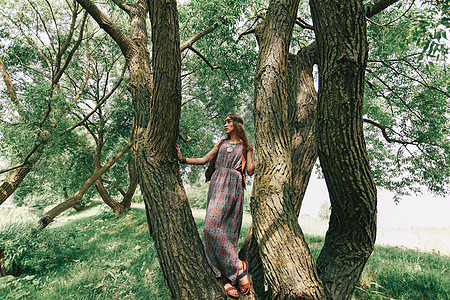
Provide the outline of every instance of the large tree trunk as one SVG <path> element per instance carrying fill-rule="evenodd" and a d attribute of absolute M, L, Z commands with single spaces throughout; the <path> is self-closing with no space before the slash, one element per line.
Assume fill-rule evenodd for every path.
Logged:
<path fill-rule="evenodd" d="M 255 125 L 257 169 L 253 189 L 251 206 L 253 219 L 253 237 L 258 247 L 263 270 L 255 280 L 259 286 L 254 288 L 260 294 L 264 283 L 268 288 L 269 295 L 259 295 L 278 299 L 323 298 L 324 292 L 317 274 L 315 265 L 307 246 L 297 220 L 297 216 L 292 202 L 291 169 L 292 164 L 291 141 L 288 124 L 288 109 L 286 102 L 288 97 L 287 86 L 287 68 L 289 44 L 298 7 L 298 0 L 271 1 L 264 21 L 257 30 L 257 36 L 260 48 L 258 56 L 255 80 Z"/>
<path fill-rule="evenodd" d="M 319 95 L 318 118 L 319 157 L 330 196 L 332 211 L 323 249 L 318 259 L 320 277 L 332 294 L 333 299 L 350 299 L 365 264 L 373 250 L 376 233 L 376 191 L 369 165 L 363 133 L 363 105 L 364 79 L 368 48 L 364 8 L 362 0 L 353 0 L 349 1 L 333 0 L 328 1 L 310 0 L 315 32 L 317 38 L 319 57 Z"/>
<path fill-rule="evenodd" d="M 82 186 L 71 198 L 56 206 L 48 212 L 34 225 L 34 229 L 39 230 L 43 229 L 57 216 L 66 210 L 72 207 L 78 203 L 86 192 L 106 171 L 124 154 L 133 146 L 132 141 L 131 141 L 116 154 L 100 169 L 93 174 Z"/>
<path fill-rule="evenodd" d="M 150 17 L 152 24 L 153 58 L 154 77 L 152 79 L 146 46 L 145 23 L 145 15 L 130 21 L 132 25 L 141 22 L 139 28 L 135 27 L 131 30 L 145 29 L 140 31 L 142 43 L 138 55 L 131 57 L 128 63 L 131 77 L 130 88 L 133 98 L 136 115 L 136 163 L 139 182 L 146 205 L 148 217 L 160 264 L 168 287 L 173 299 L 226 299 L 225 295 L 217 284 L 211 269 L 207 263 L 203 248 L 181 180 L 178 163 L 176 159 L 175 146 L 178 135 L 181 106 L 181 60 L 176 1 L 149 1 Z"/>
<path fill-rule="evenodd" d="M 297 217 L 298 216 L 314 164 L 318 156 L 318 147 L 316 135 L 317 130 L 317 93 L 314 86 L 314 81 L 312 73 L 313 67 L 317 60 L 317 46 L 315 43 L 301 50 L 297 55 L 289 55 L 288 66 L 287 80 L 288 96 L 287 100 L 289 117 L 289 127 L 292 140 L 292 199 Z M 260 258 L 258 246 L 253 237 L 253 224 L 252 224 L 240 252 L 241 259 L 249 261 L 253 282 L 252 286 L 257 295 L 265 295 L 263 266 Z"/>

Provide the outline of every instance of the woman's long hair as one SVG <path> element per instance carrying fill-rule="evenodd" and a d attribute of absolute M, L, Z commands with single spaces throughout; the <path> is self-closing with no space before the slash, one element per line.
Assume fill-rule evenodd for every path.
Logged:
<path fill-rule="evenodd" d="M 246 148 L 248 150 L 253 150 L 253 147 L 248 143 L 248 139 L 246 131 L 244 128 L 243 123 L 243 119 L 240 115 L 236 114 L 228 114 L 227 117 L 233 121 L 234 128 L 237 134 L 243 142 L 243 144 Z M 231 136 L 227 135 L 227 139 L 231 138 L 229 137 Z"/>

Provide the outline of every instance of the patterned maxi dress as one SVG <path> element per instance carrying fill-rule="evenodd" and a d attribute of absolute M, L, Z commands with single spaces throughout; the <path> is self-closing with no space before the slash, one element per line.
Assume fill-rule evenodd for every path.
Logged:
<path fill-rule="evenodd" d="M 238 251 L 238 240 L 242 222 L 243 210 L 243 192 L 242 175 L 240 171 L 242 164 L 242 159 L 243 143 L 231 144 L 224 140 L 218 152 L 215 167 L 216 169 L 212 176 L 209 188 L 207 207 L 204 229 L 204 235 L 205 251 L 209 265 L 210 265 L 216 277 L 224 276 L 229 279 L 234 283 L 236 282 L 239 264 Z M 231 152 L 226 151 L 229 147 L 233 148 Z"/>

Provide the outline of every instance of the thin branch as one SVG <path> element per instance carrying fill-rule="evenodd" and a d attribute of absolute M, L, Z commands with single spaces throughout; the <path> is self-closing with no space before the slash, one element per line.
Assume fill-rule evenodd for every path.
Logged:
<path fill-rule="evenodd" d="M 212 70 L 219 69 L 225 70 L 224 71 L 224 72 L 229 82 L 230 86 L 232 85 L 231 79 L 229 76 L 227 70 L 220 66 L 214 66 L 211 64 L 209 62 L 202 54 L 191 46 L 188 47 L 188 48 L 200 57 Z"/>
<path fill-rule="evenodd" d="M 399 1 L 400 0 L 380 0 L 378 1 L 373 3 L 372 5 L 366 7 L 368 7 L 370 8 L 366 10 L 366 17 L 369 18 L 379 13 L 391 5 Z"/>
<path fill-rule="evenodd" d="M 109 80 L 110 73 L 111 73 L 113 68 L 115 67 L 116 63 L 120 59 L 121 55 L 118 55 L 112 62 L 109 68 L 106 73 L 105 85 L 104 86 L 102 93 L 102 98 L 104 98 L 107 91 L 108 84 L 107 84 Z M 124 76 L 125 68 L 122 72 L 121 78 L 123 79 L 123 74 Z M 126 68 L 126 65 L 123 67 Z"/>
<path fill-rule="evenodd" d="M 391 138 L 388 136 L 387 131 L 388 127 L 382 125 L 372 120 L 366 119 L 364 117 L 363 121 L 370 124 L 375 126 L 381 130 L 383 136 L 387 142 L 392 143 L 399 143 L 404 145 L 413 144 L 411 145 L 415 145 L 418 143 L 413 141 L 414 142 L 400 140 Z"/>
<path fill-rule="evenodd" d="M 450 94 L 445 91 L 433 86 L 430 86 L 421 75 L 420 73 L 417 75 L 421 76 L 421 77 L 423 81 L 421 81 L 410 76 L 406 74 L 404 74 L 400 72 L 396 69 L 394 68 L 390 65 L 385 62 L 382 62 L 382 64 L 390 69 L 399 75 L 418 83 L 427 88 L 430 90 L 435 90 L 441 93 L 442 93 L 448 97 L 450 97 Z"/>
<path fill-rule="evenodd" d="M 80 142 L 77 140 L 73 142 L 76 142 L 74 143 L 80 146 L 82 148 L 88 153 L 92 154 L 93 155 L 94 153 Z"/>
<path fill-rule="evenodd" d="M 392 62 L 406 62 L 408 61 L 407 58 L 419 55 L 422 53 L 413 53 L 411 54 L 405 55 L 404 57 L 398 58 L 387 59 L 383 60 L 370 59 L 366 60 L 371 63 L 375 63 Z"/>
<path fill-rule="evenodd" d="M 254 34 L 255 32 L 255 28 L 252 28 L 248 29 L 248 30 L 244 32 L 239 35 L 238 40 L 240 40 L 243 36 L 251 34 Z"/>
<path fill-rule="evenodd" d="M 44 78 L 51 80 L 51 76 L 48 75 L 39 70 L 36 69 L 28 66 L 24 64 L 20 57 L 18 57 L 15 53 L 7 52 L 15 56 L 16 58 L 19 62 L 22 67 L 30 70 L 38 74 Z"/>
<path fill-rule="evenodd" d="M 208 89 L 208 90 L 200 94 L 185 101 L 181 104 L 181 108 L 182 107 L 186 104 L 195 99 L 196 99 L 201 96 L 211 91 L 211 89 Z"/>
<path fill-rule="evenodd" d="M 42 58 L 46 61 L 47 65 L 50 69 L 52 72 L 52 67 L 53 65 L 49 58 L 43 54 L 37 46 L 32 40 L 24 31 L 20 24 L 8 17 L 9 20 L 20 30 L 22 34 L 28 42 Z M 42 43 L 45 49 L 50 53 L 50 51 L 43 41 L 37 36 L 38 40 Z"/>
<path fill-rule="evenodd" d="M 264 19 L 265 17 L 265 13 L 258 13 L 252 25 L 244 32 L 240 34 L 237 40 L 238 42 L 243 36 L 247 35 L 256 33 L 255 32 L 255 26 L 259 19 Z"/>
<path fill-rule="evenodd" d="M 90 63 L 91 61 L 89 48 L 89 44 L 87 42 L 87 62 L 86 75 L 81 87 L 76 95 L 73 100 L 72 103 L 77 102 L 78 100 L 81 96 L 87 85 L 90 73 Z"/>
<path fill-rule="evenodd" d="M 116 5 L 128 14 L 130 14 L 132 7 L 132 6 L 125 3 L 120 0 L 112 0 Z"/>
<path fill-rule="evenodd" d="M 194 70 L 189 72 L 185 74 L 182 74 L 181 76 L 182 80 L 183 78 L 188 76 L 196 72 L 197 70 L 198 69 L 194 69 Z"/>
<path fill-rule="evenodd" d="M 398 17 L 393 20 L 388 22 L 388 23 L 383 24 L 379 24 L 374 21 L 373 21 L 368 17 L 366 17 L 368 21 L 378 26 L 389 26 L 405 16 L 407 12 L 411 9 L 415 2 L 415 0 L 413 0 L 407 10 L 404 12 Z"/>
<path fill-rule="evenodd" d="M 56 68 L 59 69 L 60 67 L 63 53 L 65 53 L 68 48 L 70 44 L 75 30 L 76 22 L 78 15 L 76 11 L 72 9 L 72 17 L 68 35 L 63 45 L 61 47 L 61 39 L 58 32 L 58 51 L 56 59 Z"/>
<path fill-rule="evenodd" d="M 15 126 L 24 124 L 28 123 L 26 121 L 24 122 L 20 122 L 12 123 L 7 121 L 0 118 L 0 122 L 2 122 L 12 126 Z"/>
<path fill-rule="evenodd" d="M 61 37 L 59 31 L 58 24 L 56 20 L 55 14 L 54 14 L 52 6 L 48 0 L 45 0 L 50 10 L 53 21 L 55 26 L 56 32 L 58 39 L 58 46 L 59 52 L 61 49 Z M 50 36 L 49 37 L 50 39 Z"/>
<path fill-rule="evenodd" d="M 179 136 L 179 138 L 185 142 L 189 142 L 192 138 L 191 137 L 187 135 L 187 137 L 184 137 L 181 133 L 180 131 Z"/>
<path fill-rule="evenodd" d="M 218 23 L 214 23 L 214 24 L 197 34 L 181 45 L 180 50 L 182 52 L 193 45 L 196 41 L 200 39 L 204 36 L 208 34 L 217 28 L 219 25 Z"/>
<path fill-rule="evenodd" d="M 217 69 L 222 69 L 222 67 L 218 66 L 213 66 L 201 53 L 191 46 L 188 46 L 187 48 L 199 56 L 212 70 Z"/>
<path fill-rule="evenodd" d="M 23 164 L 18 164 L 18 165 L 6 168 L 2 170 L 0 170 L 0 174 L 5 173 L 9 171 L 11 171 L 22 167 L 26 165 L 26 163 L 21 163 Z"/>
<path fill-rule="evenodd" d="M 50 34 L 47 28 L 45 21 L 39 11 L 30 0 L 28 0 L 28 2 L 33 9 L 36 13 L 41 21 L 42 24 L 49 40 L 50 40 L 50 44 L 54 52 L 55 54 L 56 52 L 52 42 L 51 44 L 51 41 L 52 39 Z M 42 41 L 40 42 L 45 45 Z M 37 33 L 36 36 L 38 36 Z M 39 39 L 40 41 L 40 38 Z"/>
<path fill-rule="evenodd" d="M 84 31 L 87 18 L 87 13 L 85 13 L 83 17 L 81 26 L 78 40 L 69 53 L 62 68 L 58 71 L 54 79 L 53 80 L 53 84 L 56 84 L 64 73 L 70 62 L 74 54 L 80 45 L 82 40 L 83 34 Z"/>
<path fill-rule="evenodd" d="M 81 125 L 88 120 L 91 115 L 95 113 L 100 106 L 109 98 L 120 85 L 124 77 L 124 76 L 126 69 L 126 65 L 125 65 L 122 72 L 121 76 L 119 80 L 110 92 L 110 93 L 101 99 L 93 109 L 78 122 L 60 133 L 60 135 L 64 134 L 67 132 L 72 130 Z"/>
<path fill-rule="evenodd" d="M 300 18 L 298 16 L 295 22 L 295 24 L 296 24 L 301 27 L 301 28 L 310 30 L 314 30 L 314 27 L 306 22 L 307 21 L 305 21 Z"/>
<path fill-rule="evenodd" d="M 404 99 L 397 94 L 385 81 L 378 76 L 376 75 L 374 75 L 376 79 L 377 79 L 390 91 L 402 102 L 409 111 L 413 114 L 422 122 L 424 122 L 422 118 L 415 112 L 411 109 Z M 370 72 L 369 69 L 368 71 Z"/>

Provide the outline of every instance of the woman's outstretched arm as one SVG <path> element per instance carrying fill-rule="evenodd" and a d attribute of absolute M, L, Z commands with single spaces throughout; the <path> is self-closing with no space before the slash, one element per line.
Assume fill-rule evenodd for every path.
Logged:
<path fill-rule="evenodd" d="M 200 158 L 187 158 L 182 156 L 179 148 L 177 144 L 176 148 L 177 152 L 177 157 L 180 162 L 192 165 L 204 165 L 209 162 L 212 157 L 218 152 L 219 148 L 219 143 L 221 142 L 218 142 L 204 157 Z"/>

